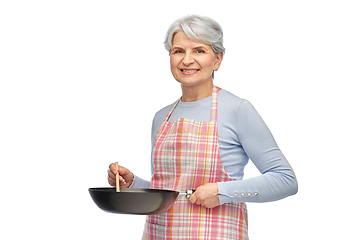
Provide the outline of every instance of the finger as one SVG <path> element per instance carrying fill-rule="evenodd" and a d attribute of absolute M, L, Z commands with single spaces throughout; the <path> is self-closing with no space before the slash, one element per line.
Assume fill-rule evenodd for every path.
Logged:
<path fill-rule="evenodd" d="M 193 205 L 197 200 L 196 195 L 194 194 L 192 194 L 189 199 L 189 200 Z"/>
<path fill-rule="evenodd" d="M 119 167 L 119 172 L 121 177 L 123 177 L 124 181 L 128 183 L 131 183 L 134 177 L 134 176 L 127 168 L 120 166 Z"/>
<path fill-rule="evenodd" d="M 114 188 L 116 185 L 116 173 L 115 171 L 115 175 L 113 171 L 116 169 L 115 164 L 114 165 L 113 163 L 109 165 L 109 168 L 107 172 L 108 172 L 108 181 L 109 185 L 113 186 Z"/>
<path fill-rule="evenodd" d="M 115 185 L 115 180 L 114 180 L 110 178 L 108 178 L 108 182 L 111 186 L 115 186 L 116 184 Z"/>
<path fill-rule="evenodd" d="M 110 171 L 111 171 L 115 176 L 118 171 L 118 169 L 116 167 L 114 163 L 111 163 L 109 166 Z"/>
<path fill-rule="evenodd" d="M 108 170 L 108 178 L 115 180 L 116 179 L 116 175 L 109 169 Z"/>
<path fill-rule="evenodd" d="M 124 176 L 130 174 L 130 171 L 126 168 L 122 166 L 118 166 L 118 170 L 119 174 Z"/>
<path fill-rule="evenodd" d="M 127 184 L 125 180 L 120 176 L 119 175 L 119 180 L 120 186 L 125 186 Z M 116 180 L 111 178 L 108 178 L 108 183 L 112 186 L 116 186 Z"/>
<path fill-rule="evenodd" d="M 124 178 L 120 175 L 119 177 L 120 185 L 122 183 L 126 184 L 126 182 Z"/>

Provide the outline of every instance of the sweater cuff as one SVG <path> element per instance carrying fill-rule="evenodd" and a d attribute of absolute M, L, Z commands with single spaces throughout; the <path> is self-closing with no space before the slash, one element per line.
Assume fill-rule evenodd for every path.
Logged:
<path fill-rule="evenodd" d="M 259 194 L 257 187 L 253 179 L 249 179 L 245 180 L 225 182 L 218 182 L 218 188 L 219 200 L 221 205 L 227 203 L 253 202 L 258 202 L 260 201 Z"/>
<path fill-rule="evenodd" d="M 131 188 L 150 188 L 150 182 L 143 179 L 139 177 L 134 174 L 134 178 L 130 186 L 128 187 Z"/>

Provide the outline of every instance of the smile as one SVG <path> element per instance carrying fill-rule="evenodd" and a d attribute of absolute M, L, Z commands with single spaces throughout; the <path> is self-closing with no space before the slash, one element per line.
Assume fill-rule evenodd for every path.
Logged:
<path fill-rule="evenodd" d="M 187 74 L 193 74 L 199 71 L 198 69 L 180 69 L 182 73 Z"/>

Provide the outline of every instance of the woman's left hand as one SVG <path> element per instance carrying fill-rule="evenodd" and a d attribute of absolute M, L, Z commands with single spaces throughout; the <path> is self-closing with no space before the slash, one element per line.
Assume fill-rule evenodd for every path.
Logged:
<path fill-rule="evenodd" d="M 208 208 L 212 208 L 216 207 L 220 205 L 220 202 L 218 196 L 218 188 L 217 183 L 207 183 L 197 188 L 195 192 L 193 193 L 189 199 L 189 201 L 193 204 L 197 204 Z"/>

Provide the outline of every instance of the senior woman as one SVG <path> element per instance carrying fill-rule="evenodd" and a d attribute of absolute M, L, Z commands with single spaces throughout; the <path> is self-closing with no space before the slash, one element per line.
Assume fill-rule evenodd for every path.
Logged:
<path fill-rule="evenodd" d="M 176 21 L 171 25 L 166 35 L 165 48 L 169 51 L 171 71 L 175 79 L 181 84 L 182 94 L 180 99 L 158 111 L 154 117 L 152 129 L 152 142 L 151 183 L 133 175 L 128 169 L 121 166 L 116 169 L 114 164 L 110 164 L 108 174 L 109 185 L 115 186 L 115 175 L 118 170 L 121 177 L 121 187 L 166 189 L 184 192 L 188 189 L 197 189 L 190 199 L 178 200 L 170 210 L 162 214 L 147 217 L 143 239 L 248 239 L 248 228 L 246 202 L 265 202 L 278 200 L 297 193 L 297 182 L 294 172 L 277 145 L 270 131 L 249 101 L 240 98 L 213 84 L 214 74 L 220 67 L 224 54 L 222 29 L 218 23 L 207 17 L 187 16 Z M 262 174 L 255 178 L 243 180 L 244 169 L 250 158 Z"/>

